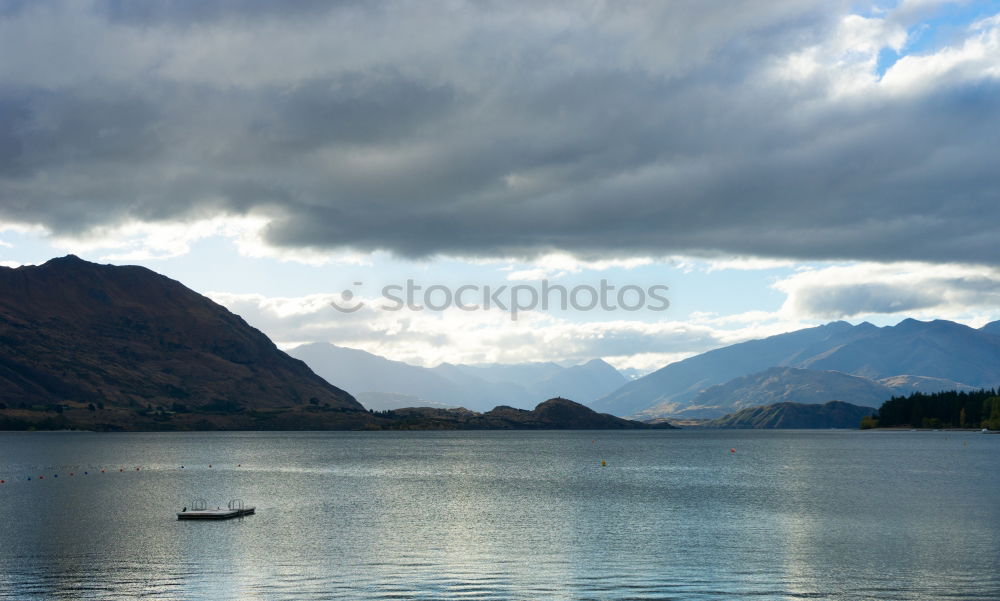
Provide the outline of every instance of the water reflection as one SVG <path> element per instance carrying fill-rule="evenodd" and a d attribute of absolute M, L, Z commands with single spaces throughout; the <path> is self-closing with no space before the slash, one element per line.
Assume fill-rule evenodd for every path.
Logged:
<path fill-rule="evenodd" d="M 87 435 L 0 435 L 0 472 L 21 474 L 43 466 L 143 465 L 142 471 L 17 483 L 0 489 L 0 599 L 98 599 L 148 596 L 160 599 L 642 599 L 818 598 L 839 600 L 888 599 L 1000 598 L 1000 508 L 1000 484 L 993 468 L 1000 437 L 981 436 L 962 445 L 928 437 L 849 433 L 661 432 L 600 434 L 567 432 L 477 433 Z M 199 495 L 218 505 L 239 496 L 258 507 L 258 514 L 239 522 L 177 522 L 173 513 Z"/>

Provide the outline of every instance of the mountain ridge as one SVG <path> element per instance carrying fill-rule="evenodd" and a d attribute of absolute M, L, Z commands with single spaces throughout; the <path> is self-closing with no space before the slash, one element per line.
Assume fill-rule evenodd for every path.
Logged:
<path fill-rule="evenodd" d="M 459 406 L 478 411 L 486 411 L 498 405 L 510 405 L 522 408 L 533 407 L 539 398 L 565 397 L 578 399 L 585 405 L 600 395 L 611 391 L 627 381 L 614 367 L 600 359 L 593 359 L 584 364 L 566 367 L 550 362 L 510 364 L 467 365 L 446 363 L 427 368 L 393 360 L 365 351 L 322 342 L 305 344 L 290 350 L 288 354 L 303 360 L 320 375 L 373 402 L 368 408 L 380 410 L 394 407 L 380 402 L 387 395 L 404 394 L 446 405 Z"/>
<path fill-rule="evenodd" d="M 769 405 L 744 408 L 735 413 L 704 422 L 699 426 L 707 428 L 746 429 L 859 429 L 861 418 L 878 413 L 876 408 L 860 406 L 838 400 L 834 400 L 821 404 L 809 404 L 790 402 L 782 402 Z"/>
<path fill-rule="evenodd" d="M 710 385 L 722 383 L 734 378 L 788 363 L 807 346 L 825 339 L 843 337 L 854 327 L 843 320 L 815 327 L 781 334 L 762 339 L 747 341 L 719 348 L 673 363 L 632 381 L 591 405 L 594 409 L 618 415 L 637 414 L 655 404 L 663 404 L 667 412 L 680 407 L 688 400 Z"/>
<path fill-rule="evenodd" d="M 282 352 L 265 334 L 247 324 L 241 317 L 174 280 L 143 267 L 100 265 L 69 255 L 36 266 L 0 267 L 0 429 L 154 430 L 265 430 L 493 428 L 646 428 L 650 426 L 602 414 L 567 399 L 550 399 L 527 411 L 498 404 L 483 415 L 463 409 L 416 408 L 380 413 L 365 410 L 351 394 L 321 378 L 302 361 Z M 531 369 L 551 373 L 551 365 L 505 366 L 506 370 Z"/>
<path fill-rule="evenodd" d="M 878 327 L 865 321 L 855 326 L 841 321 L 715 349 L 666 366 L 630 383 L 591 404 L 595 409 L 618 415 L 632 415 L 645 418 L 678 415 L 689 407 L 697 395 L 712 386 L 774 367 L 790 367 L 823 371 L 835 371 L 876 381 L 888 378 L 920 378 L 925 390 L 954 383 L 963 389 L 994 386 L 1000 382 L 1000 336 L 992 333 L 1000 327 L 989 324 L 978 329 L 945 320 L 923 321 L 907 318 L 892 326 Z"/>
<path fill-rule="evenodd" d="M 107 408 L 92 414 L 93 421 L 113 418 L 117 409 L 184 408 L 214 407 L 223 413 L 237 411 L 242 407 L 269 408 L 315 404 L 345 411 L 363 411 L 363 407 L 347 392 L 321 379 L 302 362 L 280 351 L 268 337 L 225 308 L 173 280 L 143 267 L 100 265 L 69 255 L 39 265 L 0 269 L 0 402 L 14 409 L 82 403 Z"/>
<path fill-rule="evenodd" d="M 735 378 L 725 383 L 711 386 L 693 398 L 690 406 L 676 413 L 673 417 L 683 419 L 700 418 L 715 418 L 747 408 L 786 402 L 815 405 L 843 398 L 850 398 L 854 404 L 875 407 L 895 394 L 893 389 L 868 379 L 835 371 L 820 371 L 786 367 L 774 367 L 763 371 Z"/>

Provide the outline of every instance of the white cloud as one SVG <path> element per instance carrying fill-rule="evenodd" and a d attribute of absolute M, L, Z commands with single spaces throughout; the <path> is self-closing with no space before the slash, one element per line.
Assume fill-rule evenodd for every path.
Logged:
<path fill-rule="evenodd" d="M 883 95 L 915 94 L 954 86 L 966 82 L 1000 77 L 1000 15 L 983 19 L 969 25 L 966 38 L 922 54 L 906 54 L 906 46 L 911 42 L 905 27 L 932 13 L 936 7 L 947 2 L 920 1 L 905 2 L 892 11 L 869 17 L 850 15 L 843 17 L 838 27 L 818 44 L 796 50 L 782 57 L 772 68 L 771 75 L 779 81 L 821 83 L 830 100 L 863 93 L 869 101 Z M 886 48 L 903 55 L 880 77 L 876 70 L 880 52 Z"/>
<path fill-rule="evenodd" d="M 354 313 L 340 313 L 328 303 L 346 304 L 339 294 L 317 294 L 300 297 L 272 298 L 256 294 L 209 293 L 211 297 L 269 335 L 283 349 L 307 342 L 326 342 L 364 350 L 394 359 L 431 367 L 442 362 L 459 363 L 516 363 L 530 361 L 576 362 L 601 357 L 619 367 L 649 371 L 700 352 L 726 345 L 816 325 L 815 321 L 790 319 L 780 313 L 754 311 L 728 316 L 697 314 L 687 321 L 674 320 L 653 322 L 613 318 L 601 321 L 570 320 L 534 310 L 521 313 L 515 322 L 503 311 L 463 311 L 453 308 L 442 311 L 385 311 L 386 299 L 360 296 L 350 300 L 364 305 Z"/>
<path fill-rule="evenodd" d="M 185 255 L 190 252 L 192 244 L 206 238 L 227 233 L 231 234 L 245 226 L 245 220 L 234 220 L 222 216 L 198 221 L 166 223 L 155 223 L 132 221 L 119 225 L 98 227 L 83 235 L 73 236 L 53 236 L 51 242 L 53 246 L 72 252 L 101 253 L 104 261 L 120 261 L 164 259 Z"/>
<path fill-rule="evenodd" d="M 346 305 L 339 294 L 318 294 L 301 297 L 271 298 L 256 294 L 235 294 L 216 292 L 208 295 L 266 333 L 278 344 L 285 347 L 307 342 L 321 341 L 365 350 L 394 359 L 429 366 L 443 362 L 462 363 L 509 363 L 531 361 L 578 361 L 601 357 L 617 357 L 619 362 L 636 365 L 655 356 L 666 358 L 702 351 L 719 345 L 722 337 L 733 337 L 706 326 L 675 321 L 647 322 L 620 319 L 597 322 L 571 321 L 540 312 L 530 311 L 519 314 L 517 321 L 512 321 L 508 313 L 500 311 L 463 311 L 453 308 L 442 311 L 387 311 L 380 308 L 388 304 L 383 298 L 358 296 L 350 301 L 365 303 L 355 313 L 341 313 L 329 305 L 331 301 Z M 638 358 L 626 361 L 624 357 L 633 355 Z"/>
<path fill-rule="evenodd" d="M 708 260 L 707 272 L 731 270 L 747 271 L 752 270 L 768 270 L 795 266 L 796 262 L 789 260 L 775 259 L 756 257 L 737 257 L 732 259 L 714 260 Z"/>
<path fill-rule="evenodd" d="M 865 17 L 858 15 L 847 15 L 842 18 L 836 28 L 818 44 L 797 50 L 785 56 L 775 64 L 772 74 L 777 80 L 802 83 L 812 82 L 822 84 L 831 98 L 836 98 L 851 94 L 868 91 L 879 81 L 876 70 L 879 53 L 883 48 L 902 49 L 907 40 L 907 34 L 902 26 L 884 17 Z"/>
<path fill-rule="evenodd" d="M 962 82 L 1000 77 L 1000 16 L 980 21 L 969 28 L 970 37 L 955 46 L 946 47 L 936 52 L 923 55 L 909 55 L 901 58 L 885 73 L 880 86 L 893 94 L 911 94 Z"/>
<path fill-rule="evenodd" d="M 834 319 L 878 315 L 904 315 L 910 317 L 948 318 L 966 322 L 983 320 L 985 315 L 996 315 L 1000 306 L 1000 270 L 991 267 L 960 264 L 932 264 L 913 262 L 897 263 L 862 263 L 830 266 L 805 270 L 777 282 L 773 286 L 788 295 L 780 313 L 792 319 Z"/>
<path fill-rule="evenodd" d="M 546 279 L 555 279 L 567 273 L 563 271 L 553 272 L 545 268 L 539 267 L 537 268 L 510 271 L 506 279 L 510 281 L 532 281 Z"/>
<path fill-rule="evenodd" d="M 340 313 L 330 303 L 348 304 L 338 293 L 289 297 L 220 293 L 209 295 L 270 335 L 283 349 L 303 343 L 321 341 L 364 350 L 401 361 L 428 366 L 440 363 L 510 363 L 530 361 L 578 362 L 600 356 L 617 367 L 648 371 L 706 350 L 813 326 L 831 319 L 885 317 L 947 318 L 975 326 L 994 320 L 1000 303 L 1000 270 L 982 266 L 951 264 L 908 263 L 870 263 L 838 264 L 804 268 L 772 285 L 788 296 L 779 311 L 750 310 L 731 314 L 692 312 L 686 320 L 643 321 L 602 314 L 603 321 L 581 321 L 581 314 L 568 319 L 539 311 L 524 311 L 513 322 L 507 312 L 495 310 L 387 311 L 385 298 L 361 295 L 349 300 L 364 305 L 355 313 Z"/>
<path fill-rule="evenodd" d="M 550 253 L 522 264 L 530 266 L 524 269 L 517 269 L 510 265 L 500 269 L 511 272 L 507 275 L 507 280 L 516 281 L 550 279 L 555 279 L 571 273 L 579 273 L 585 271 L 604 271 L 615 268 L 628 270 L 655 263 L 654 257 L 636 257 L 595 259 L 581 258 L 568 253 Z"/>
<path fill-rule="evenodd" d="M 282 248 L 269 245 L 264 238 L 264 232 L 270 222 L 267 218 L 256 216 L 217 216 L 209 218 L 170 222 L 148 222 L 133 220 L 113 226 L 99 226 L 78 235 L 48 235 L 52 246 L 67 252 L 98 254 L 102 260 L 115 262 L 166 259 L 182 256 L 191 252 L 193 245 L 200 241 L 217 237 L 230 240 L 242 256 L 253 258 L 269 258 L 312 265 L 340 264 L 371 265 L 371 258 L 368 253 L 337 251 L 320 251 L 307 248 Z M 45 228 L 34 228 L 41 233 Z"/>
<path fill-rule="evenodd" d="M 651 372 L 670 364 L 687 358 L 696 354 L 692 352 L 680 353 L 639 353 L 630 355 L 610 356 L 603 357 L 603 359 L 619 370 L 624 370 L 633 369 L 643 374 Z"/>
<path fill-rule="evenodd" d="M 46 231 L 42 226 L 31 224 L 8 222 L 0 221 L 0 233 L 11 232 L 22 234 L 42 234 Z"/>

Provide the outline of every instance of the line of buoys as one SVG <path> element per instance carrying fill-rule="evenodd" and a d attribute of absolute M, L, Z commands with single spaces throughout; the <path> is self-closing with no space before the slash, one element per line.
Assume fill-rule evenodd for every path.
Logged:
<path fill-rule="evenodd" d="M 38 480 L 45 480 L 45 474 L 40 474 L 34 477 L 27 476 L 25 481 Z M 58 473 L 54 473 L 49 476 L 54 479 L 60 478 Z M 72 477 L 76 477 L 76 471 L 68 472 L 68 476 Z M 101 468 L 100 471 L 101 474 L 107 473 L 107 468 Z M 142 466 L 136 466 L 134 471 L 142 471 Z M 124 473 L 125 471 L 124 467 L 119 467 L 119 473 Z M 0 484 L 5 484 L 7 483 L 6 479 L 0 479 Z M 82 475 L 88 475 L 91 473 L 87 470 L 82 472 Z M 186 465 L 180 465 L 178 469 L 186 469 Z M 214 468 L 214 464 L 208 464 L 208 468 Z M 242 463 L 238 463 L 236 467 L 242 468 Z"/>

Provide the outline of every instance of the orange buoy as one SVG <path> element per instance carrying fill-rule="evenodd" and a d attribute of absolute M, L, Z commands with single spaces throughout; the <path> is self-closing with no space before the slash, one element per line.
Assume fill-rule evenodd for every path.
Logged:
<path fill-rule="evenodd" d="M 731 448 L 730 451 L 730 453 L 736 453 L 736 449 L 735 448 Z"/>

